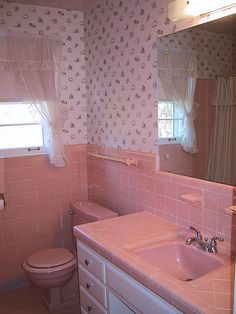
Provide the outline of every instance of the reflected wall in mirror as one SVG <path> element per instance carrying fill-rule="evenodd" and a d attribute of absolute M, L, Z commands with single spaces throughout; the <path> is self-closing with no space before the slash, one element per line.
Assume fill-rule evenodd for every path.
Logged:
<path fill-rule="evenodd" d="M 159 104 L 158 110 L 159 132 L 160 170 L 231 185 L 236 185 L 236 15 L 234 15 L 160 38 L 157 43 L 158 57 L 158 64 Z M 196 143 L 194 138 L 196 134 Z"/>

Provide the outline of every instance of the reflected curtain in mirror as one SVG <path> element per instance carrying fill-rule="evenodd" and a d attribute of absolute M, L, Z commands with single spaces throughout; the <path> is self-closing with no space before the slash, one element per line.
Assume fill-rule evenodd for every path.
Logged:
<path fill-rule="evenodd" d="M 221 77 L 216 80 L 216 87 L 214 104 L 215 110 L 214 124 L 209 155 L 207 174 L 207 179 L 213 181 L 234 185 L 236 184 L 236 145 L 233 144 L 235 140 L 236 130 L 236 77 L 232 76 L 228 78 Z"/>
<path fill-rule="evenodd" d="M 196 114 L 194 103 L 194 97 L 196 85 L 197 71 L 197 55 L 195 51 L 189 50 L 164 50 L 158 49 L 158 72 L 159 94 L 159 101 L 172 101 L 178 105 L 182 110 L 184 117 L 183 123 L 181 145 L 184 151 L 191 153 L 196 153 L 198 149 L 197 148 L 196 134 L 194 126 L 194 121 Z"/>

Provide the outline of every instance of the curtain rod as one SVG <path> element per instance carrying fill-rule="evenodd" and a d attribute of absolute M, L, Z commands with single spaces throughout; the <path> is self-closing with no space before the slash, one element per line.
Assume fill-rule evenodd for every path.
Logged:
<path fill-rule="evenodd" d="M 4 32 L 0 32 L 0 37 L 14 37 L 23 38 L 21 37 L 36 39 L 46 39 L 53 40 L 61 42 L 61 39 L 59 35 L 57 34 L 55 34 L 51 36 L 41 35 L 37 35 L 26 33 L 27 32 L 21 33 Z"/>

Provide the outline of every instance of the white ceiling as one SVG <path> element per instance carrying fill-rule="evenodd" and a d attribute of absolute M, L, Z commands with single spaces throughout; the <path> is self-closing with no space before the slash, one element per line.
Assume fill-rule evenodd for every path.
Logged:
<path fill-rule="evenodd" d="M 88 8 L 94 3 L 97 1 L 95 0 L 8 0 L 9 2 L 13 2 L 25 4 L 38 5 L 50 7 L 60 8 L 67 9 L 83 11 Z"/>

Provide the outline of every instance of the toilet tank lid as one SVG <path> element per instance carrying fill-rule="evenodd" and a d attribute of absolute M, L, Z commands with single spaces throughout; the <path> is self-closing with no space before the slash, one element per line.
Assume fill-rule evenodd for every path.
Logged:
<path fill-rule="evenodd" d="M 67 263 L 74 259 L 74 255 L 68 250 L 63 248 L 53 248 L 51 249 L 47 249 L 34 253 L 28 257 L 27 261 L 26 261 L 29 266 L 36 268 L 50 268 L 62 265 Z"/>
<path fill-rule="evenodd" d="M 76 212 L 82 216 L 95 221 L 99 220 L 103 220 L 111 218 L 117 217 L 117 213 L 116 213 L 113 211 L 94 202 L 90 201 L 72 201 L 71 204 L 71 208 L 75 210 Z"/>

